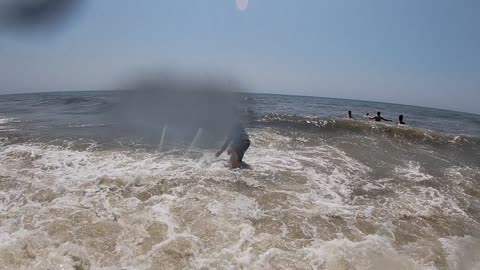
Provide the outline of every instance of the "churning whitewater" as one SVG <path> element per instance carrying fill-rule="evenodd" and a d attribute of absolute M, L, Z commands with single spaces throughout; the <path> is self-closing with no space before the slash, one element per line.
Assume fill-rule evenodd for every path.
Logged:
<path fill-rule="evenodd" d="M 480 269 L 480 145 L 478 136 L 480 116 L 392 104 L 391 114 L 399 112 L 412 117 L 422 109 L 430 121 L 415 118 L 411 126 L 403 128 L 369 122 L 365 119 L 350 120 L 340 119 L 349 107 L 362 114 L 379 107 L 388 115 L 388 105 L 356 101 L 249 94 L 240 104 L 248 119 L 246 126 L 251 136 L 252 145 L 244 159 L 253 167 L 249 170 L 231 170 L 226 167 L 228 156 L 215 158 L 214 154 L 222 142 L 206 130 L 196 129 L 179 139 L 172 126 L 165 124 L 155 129 L 153 137 L 125 132 L 105 115 L 114 110 L 118 92 L 79 92 L 1 96 L 0 106 L 0 269 Z M 462 133 L 450 124 L 459 119 L 467 126 Z"/>

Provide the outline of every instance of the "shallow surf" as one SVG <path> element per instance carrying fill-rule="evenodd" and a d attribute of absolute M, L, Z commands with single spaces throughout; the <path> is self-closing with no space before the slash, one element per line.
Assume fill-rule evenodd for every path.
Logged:
<path fill-rule="evenodd" d="M 327 115 L 320 110 L 317 115 L 304 111 L 285 112 L 279 109 L 278 98 L 295 107 L 306 108 L 296 97 L 259 95 L 242 106 L 250 110 L 247 128 L 251 136 L 252 144 L 244 159 L 253 167 L 249 170 L 227 170 L 227 157 L 214 158 L 214 154 L 221 142 L 204 131 L 194 146 L 190 145 L 197 130 L 175 141 L 167 134 L 160 150 L 161 127 L 153 138 L 127 133 L 116 133 L 108 139 L 113 123 L 102 122 L 113 98 L 100 93 L 63 93 L 49 97 L 61 100 L 56 106 L 48 102 L 34 110 L 12 105 L 33 102 L 31 97 L 10 101 L 9 110 L 4 97 L 1 104 L 0 138 L 0 268 L 6 269 L 475 269 L 480 267 L 480 260 L 477 254 L 480 249 L 480 153 L 478 139 L 474 134 L 462 134 L 413 126 L 403 128 L 364 121 L 352 121 Z M 96 111 L 90 115 L 76 114 L 83 110 Z M 97 105 L 88 105 L 92 94 Z M 336 101 L 319 99 L 315 104 Z M 270 109 L 265 107 L 267 101 L 273 104 Z M 73 110 L 70 106 L 84 105 Z"/>

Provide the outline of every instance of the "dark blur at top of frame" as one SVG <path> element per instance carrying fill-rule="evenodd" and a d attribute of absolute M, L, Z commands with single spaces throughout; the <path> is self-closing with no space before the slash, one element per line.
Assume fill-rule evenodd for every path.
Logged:
<path fill-rule="evenodd" d="M 81 3 L 86 2 L 83 0 L 2 0 L 0 3 L 0 32 L 21 33 L 33 33 L 39 31 L 53 31 L 58 29 L 64 25 L 66 20 L 78 9 Z"/>

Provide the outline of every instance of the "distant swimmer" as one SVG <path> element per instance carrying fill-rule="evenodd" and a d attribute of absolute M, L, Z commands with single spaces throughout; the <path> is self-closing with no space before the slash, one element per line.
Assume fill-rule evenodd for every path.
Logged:
<path fill-rule="evenodd" d="M 397 125 L 405 125 L 407 124 L 403 121 L 404 117 L 403 115 L 399 115 L 399 122 L 397 122 Z"/>
<path fill-rule="evenodd" d="M 350 111 L 349 110 L 347 116 L 349 119 L 353 119 L 352 112 Z"/>
<path fill-rule="evenodd" d="M 366 115 L 370 118 L 368 119 L 373 119 L 378 122 L 383 121 L 381 120 L 386 121 L 390 121 L 390 122 L 393 120 L 386 119 L 381 116 L 381 112 L 377 112 L 377 116 L 371 116 L 368 114 Z"/>
<path fill-rule="evenodd" d="M 249 135 L 248 134 L 240 123 L 237 123 L 232 129 L 228 137 L 220 150 L 216 153 L 216 157 L 218 157 L 228 148 L 227 152 L 230 156 L 230 166 L 233 170 L 233 168 L 248 167 L 243 161 L 243 157 L 246 151 L 250 145 Z"/>

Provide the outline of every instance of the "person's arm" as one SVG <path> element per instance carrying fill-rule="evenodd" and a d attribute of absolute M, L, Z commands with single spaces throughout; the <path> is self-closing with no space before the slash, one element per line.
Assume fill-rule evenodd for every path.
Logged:
<path fill-rule="evenodd" d="M 386 119 L 382 117 L 382 120 L 387 121 L 393 122 L 391 121 L 393 120 Z"/>

